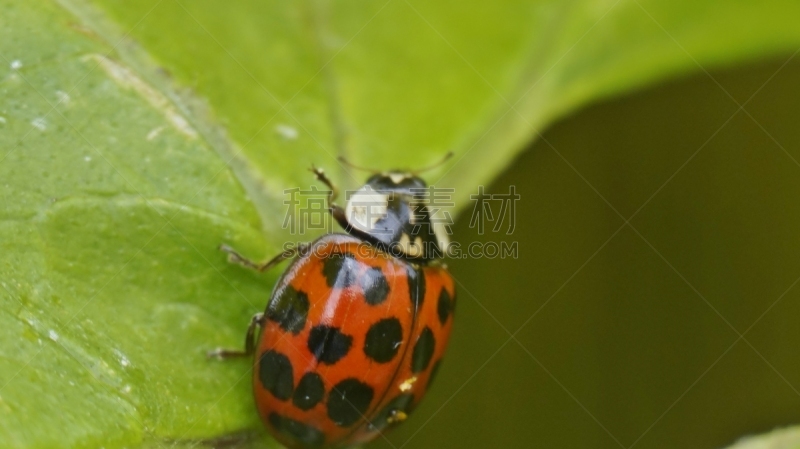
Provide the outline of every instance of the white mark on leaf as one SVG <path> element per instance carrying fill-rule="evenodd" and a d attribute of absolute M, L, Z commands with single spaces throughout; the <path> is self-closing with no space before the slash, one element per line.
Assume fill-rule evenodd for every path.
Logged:
<path fill-rule="evenodd" d="M 299 134 L 298 130 L 291 126 L 284 124 L 278 124 L 275 128 L 275 132 L 279 134 L 282 137 L 287 140 L 295 140 L 298 138 Z"/>
<path fill-rule="evenodd" d="M 13 60 L 10 64 L 11 69 L 14 70 L 19 70 L 23 65 L 21 61 L 19 60 Z"/>
<path fill-rule="evenodd" d="M 153 129 L 147 134 L 146 139 L 149 141 L 151 141 L 158 137 L 158 136 L 165 128 L 164 126 L 160 126 Z"/>
<path fill-rule="evenodd" d="M 57 342 L 59 338 L 59 336 L 55 331 L 51 329 L 48 333 L 48 336 L 52 341 Z"/>
<path fill-rule="evenodd" d="M 42 116 L 31 121 L 31 125 L 43 132 L 47 127 L 47 123 L 46 121 Z"/>
<path fill-rule="evenodd" d="M 71 98 L 68 93 L 67 93 L 63 91 L 60 90 L 56 91 L 56 97 L 58 98 L 58 102 L 65 105 L 69 103 L 71 100 Z"/>
<path fill-rule="evenodd" d="M 131 364 L 130 360 L 120 351 L 115 349 L 114 351 L 117 357 L 120 364 L 123 368 L 128 368 Z"/>

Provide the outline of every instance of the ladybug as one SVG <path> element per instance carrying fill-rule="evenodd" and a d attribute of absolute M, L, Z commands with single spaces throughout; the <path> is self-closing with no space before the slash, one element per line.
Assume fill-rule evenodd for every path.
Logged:
<path fill-rule="evenodd" d="M 264 313 L 254 315 L 247 330 L 244 350 L 216 349 L 208 355 L 221 358 L 255 355 L 253 383 L 255 401 L 260 417 L 275 438 L 289 448 L 333 448 L 365 443 L 407 419 L 433 381 L 442 360 L 452 327 L 456 295 L 454 281 L 442 260 L 450 244 L 444 226 L 432 218 L 428 205 L 419 195 L 428 185 L 416 173 L 396 170 L 373 174 L 348 200 L 344 209 L 336 204 L 337 190 L 321 169 L 311 168 L 317 179 L 330 189 L 327 199 L 330 213 L 346 233 L 332 233 L 284 252 L 264 263 L 251 262 L 226 245 L 221 246 L 231 261 L 262 272 L 287 259 L 292 259 L 274 288 Z"/>

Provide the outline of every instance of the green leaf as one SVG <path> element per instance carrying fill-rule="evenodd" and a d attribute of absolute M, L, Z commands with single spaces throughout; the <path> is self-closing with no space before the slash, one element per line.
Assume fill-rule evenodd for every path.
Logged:
<path fill-rule="evenodd" d="M 214 247 L 224 240 L 245 248 L 263 248 L 257 216 L 228 167 L 166 98 L 124 67 L 104 56 L 110 49 L 61 8 L 49 2 L 5 2 L 0 53 L 5 59 L 0 87 L 3 103 L 0 145 L 4 150 L 0 171 L 2 207 L 0 214 L 0 323 L 3 344 L 0 353 L 0 439 L 5 447 L 120 447 L 152 437 L 184 438 L 219 434 L 257 423 L 245 394 L 247 363 L 208 365 L 202 351 L 222 343 L 240 341 L 239 320 L 262 305 L 268 285 L 248 279 L 226 265 Z M 239 384 L 241 394 L 222 395 Z"/>
<path fill-rule="evenodd" d="M 800 429 L 796 428 L 787 428 L 773 431 L 763 435 L 747 437 L 727 448 L 730 449 L 796 449 L 800 447 Z"/>
<path fill-rule="evenodd" d="M 238 2 L 236 7 L 212 1 L 159 0 L 97 0 L 146 50 L 180 82 L 206 98 L 248 161 L 269 183 L 270 192 L 308 182 L 304 169 L 312 163 L 338 169 L 333 157 L 341 154 L 366 167 L 419 167 L 435 161 L 448 150 L 456 151 L 456 162 L 427 177 L 441 185 L 456 188 L 457 202 L 462 205 L 477 184 L 489 182 L 546 124 L 586 103 L 675 75 L 795 50 L 800 42 L 800 30 L 796 25 L 800 4 L 791 0 L 761 2 L 716 0 L 667 2 L 654 0 L 550 1 L 511 0 L 488 2 L 396 0 L 327 2 L 315 0 L 299 2 L 260 1 Z M 361 180 L 361 175 L 349 176 L 339 170 L 340 181 L 352 188 Z M 278 131 L 283 125 L 296 129 L 298 139 L 287 139 Z"/>
<path fill-rule="evenodd" d="M 207 440 L 243 447 L 263 438 L 251 400 L 249 361 L 210 363 L 202 354 L 211 347 L 240 345 L 248 317 L 263 308 L 276 273 L 261 277 L 228 264 L 215 248 L 224 241 L 255 257 L 270 255 L 290 236 L 283 228 L 283 189 L 310 185 L 308 165 L 326 166 L 345 187 L 359 183 L 334 161 L 341 154 L 357 164 L 379 167 L 423 167 L 453 149 L 456 160 L 427 177 L 438 185 L 456 188 L 457 206 L 463 206 L 477 184 L 489 182 L 542 127 L 583 104 L 671 76 L 795 49 L 800 43 L 800 31 L 795 22 L 800 5 L 792 1 L 613 2 L 454 2 L 438 1 L 324 2 L 136 0 L 54 1 L 0 0 L 0 333 L 0 440 L 8 447 L 190 447 Z"/>

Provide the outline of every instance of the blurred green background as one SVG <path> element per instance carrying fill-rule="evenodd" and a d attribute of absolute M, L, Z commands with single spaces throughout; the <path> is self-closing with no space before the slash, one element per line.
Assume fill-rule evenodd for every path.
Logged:
<path fill-rule="evenodd" d="M 614 448 L 714 448 L 729 445 L 743 435 L 764 432 L 800 421 L 800 325 L 800 232 L 800 150 L 800 61 L 781 59 L 741 68 L 702 74 L 593 106 L 556 124 L 491 185 L 491 192 L 506 193 L 510 184 L 521 194 L 514 235 L 488 232 L 482 236 L 469 227 L 469 206 L 454 229 L 459 242 L 519 241 L 519 260 L 458 259 L 449 263 L 460 287 L 456 330 L 436 386 L 410 421 L 371 448 L 509 447 Z"/>

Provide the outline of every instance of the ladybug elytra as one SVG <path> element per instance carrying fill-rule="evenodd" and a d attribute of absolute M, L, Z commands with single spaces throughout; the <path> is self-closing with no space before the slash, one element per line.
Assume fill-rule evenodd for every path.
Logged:
<path fill-rule="evenodd" d="M 217 349 L 208 355 L 223 358 L 255 355 L 253 383 L 255 403 L 263 421 L 276 439 L 290 448 L 334 448 L 367 442 L 406 419 L 428 389 L 440 365 L 452 327 L 455 298 L 455 283 L 441 260 L 450 245 L 444 226 L 434 220 L 424 198 L 419 195 L 428 185 L 413 172 L 391 171 L 373 174 L 361 188 L 351 194 L 344 209 L 336 205 L 337 190 L 321 169 L 311 168 L 316 177 L 330 189 L 327 199 L 330 213 L 346 233 L 332 233 L 282 253 L 263 264 L 249 261 L 227 246 L 221 246 L 231 260 L 262 272 L 291 257 L 292 261 L 277 282 L 264 313 L 255 314 L 248 328 L 244 350 Z M 256 328 L 262 329 L 256 339 Z"/>

